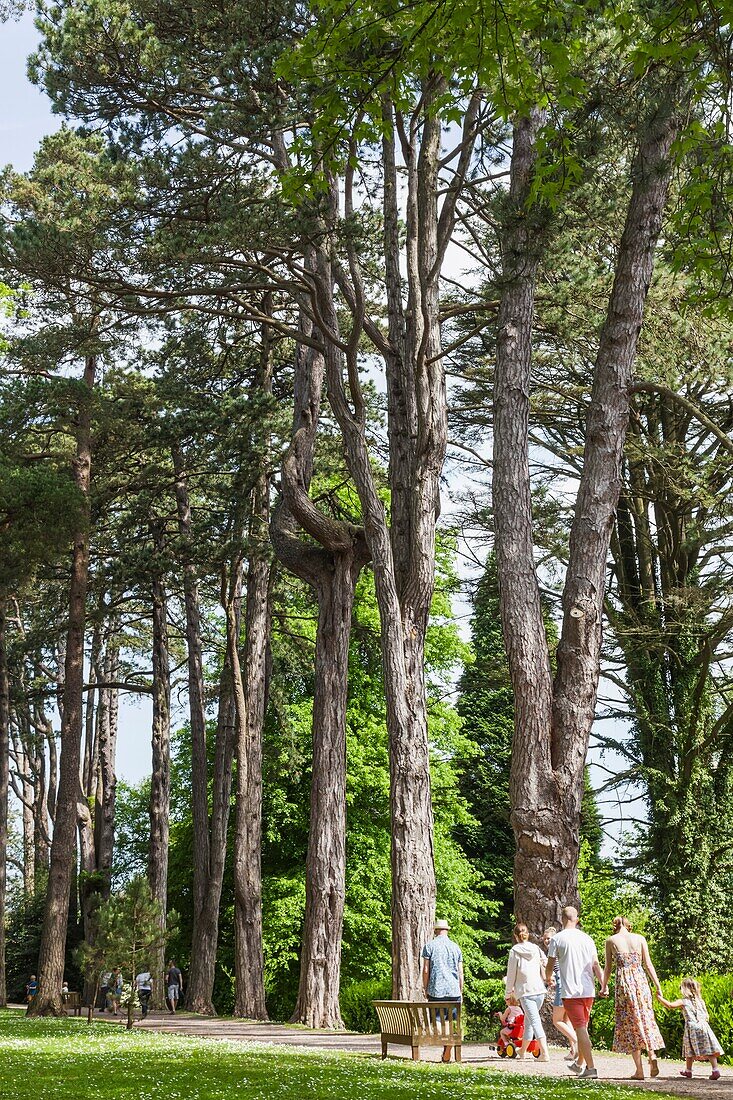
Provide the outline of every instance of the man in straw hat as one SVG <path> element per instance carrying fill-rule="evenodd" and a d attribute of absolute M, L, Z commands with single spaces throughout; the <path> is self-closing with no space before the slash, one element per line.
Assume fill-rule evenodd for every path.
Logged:
<path fill-rule="evenodd" d="M 423 987 L 428 1001 L 452 1001 L 458 1004 L 462 1001 L 464 976 L 463 971 L 463 957 L 460 947 L 448 937 L 449 927 L 448 921 L 440 919 L 434 922 L 434 938 L 425 945 L 422 951 L 423 965 Z M 444 1047 L 442 1058 L 443 1062 L 450 1062 L 451 1047 Z"/>

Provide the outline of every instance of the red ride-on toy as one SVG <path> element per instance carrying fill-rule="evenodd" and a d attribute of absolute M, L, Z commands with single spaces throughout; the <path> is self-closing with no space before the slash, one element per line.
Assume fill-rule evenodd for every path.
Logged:
<path fill-rule="evenodd" d="M 524 1032 L 524 1016 L 519 1014 L 511 1028 L 509 1040 L 505 1040 L 500 1033 L 497 1043 L 497 1052 L 500 1057 L 516 1058 L 521 1045 Z M 527 1053 L 539 1058 L 541 1052 L 538 1040 L 533 1038 L 528 1045 Z"/>

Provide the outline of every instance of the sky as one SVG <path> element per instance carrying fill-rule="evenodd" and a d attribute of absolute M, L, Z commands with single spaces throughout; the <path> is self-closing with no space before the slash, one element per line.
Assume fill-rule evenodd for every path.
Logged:
<path fill-rule="evenodd" d="M 43 136 L 59 128 L 60 119 L 52 114 L 49 100 L 42 91 L 32 85 L 27 77 L 26 62 L 28 55 L 34 50 L 38 37 L 34 25 L 32 13 L 25 13 L 20 20 L 0 24 L 0 102 L 4 106 L 0 119 L 0 165 L 12 164 L 16 169 L 25 170 L 31 167 L 34 152 Z"/>
<path fill-rule="evenodd" d="M 60 127 L 61 119 L 52 113 L 50 102 L 45 95 L 28 80 L 26 69 L 27 57 L 34 49 L 38 40 L 32 13 L 26 13 L 17 21 L 0 24 L 0 101 L 4 108 L 0 118 L 0 167 L 11 163 L 16 170 L 25 171 L 32 167 L 34 153 L 42 138 Z M 120 777 L 133 784 L 150 773 L 150 740 L 152 720 L 152 705 L 149 697 L 137 698 L 123 693 L 120 698 L 120 734 L 118 740 L 118 770 Z"/>

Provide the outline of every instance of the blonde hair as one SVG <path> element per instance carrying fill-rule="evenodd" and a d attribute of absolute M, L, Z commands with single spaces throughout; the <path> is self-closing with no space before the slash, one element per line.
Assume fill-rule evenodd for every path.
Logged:
<path fill-rule="evenodd" d="M 682 993 L 694 1001 L 699 1002 L 704 1005 L 704 1001 L 702 995 L 700 983 L 695 979 L 690 977 L 686 977 L 681 980 L 680 987 Z"/>
<path fill-rule="evenodd" d="M 543 937 L 547 937 L 552 938 L 557 934 L 557 928 L 553 926 L 550 926 L 545 929 L 543 933 Z"/>
<path fill-rule="evenodd" d="M 631 923 L 627 917 L 620 915 L 614 917 L 612 923 L 614 934 L 618 933 L 622 928 L 630 932 L 632 928 Z"/>

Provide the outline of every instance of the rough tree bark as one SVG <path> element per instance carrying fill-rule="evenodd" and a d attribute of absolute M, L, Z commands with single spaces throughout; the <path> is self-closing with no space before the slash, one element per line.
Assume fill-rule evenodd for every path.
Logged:
<path fill-rule="evenodd" d="M 11 735 L 13 767 L 10 777 L 12 789 L 22 808 L 22 831 L 24 896 L 28 899 L 34 897 L 36 886 L 36 870 L 34 792 L 33 771 L 27 739 L 22 734 L 22 719 L 17 706 L 14 713 L 14 725 L 11 721 Z"/>
<path fill-rule="evenodd" d="M 553 685 L 533 557 L 528 437 L 531 336 L 538 231 L 527 205 L 535 163 L 535 138 L 542 118 L 538 113 L 515 123 L 510 189 L 511 209 L 503 228 L 504 286 L 499 313 L 495 391 L 493 492 L 502 620 L 516 702 L 511 777 L 512 823 L 516 838 L 515 915 L 537 931 L 558 919 L 561 905 L 577 900 L 577 864 L 584 765 L 595 706 L 599 668 L 606 561 L 620 485 L 621 461 L 637 345 L 670 178 L 669 152 L 676 130 L 673 95 L 664 96 L 642 129 L 632 172 L 632 187 L 606 319 L 600 338 L 586 428 L 584 459 L 570 541 L 570 553 L 562 600 L 564 616 Z"/>
<path fill-rule="evenodd" d="M 166 929 L 170 795 L 170 669 L 166 593 L 162 577 L 157 574 L 152 577 L 152 614 L 153 636 L 152 666 L 153 676 L 152 769 L 149 812 L 150 820 L 150 841 L 148 865 L 148 879 L 152 898 L 160 907 L 162 928 Z M 151 1000 L 156 1008 L 164 1007 L 163 985 L 165 964 L 165 946 L 163 942 L 151 962 L 153 989 Z M 158 529 L 153 533 L 157 551 L 162 548 L 162 533 Z"/>
<path fill-rule="evenodd" d="M 284 565 L 313 588 L 318 603 L 313 714 L 313 765 L 309 838 L 306 866 L 306 904 L 303 929 L 299 989 L 292 1021 L 312 1027 L 343 1027 L 339 1003 L 341 944 L 345 898 L 346 768 L 346 707 L 348 692 L 348 650 L 355 585 L 369 554 L 363 529 L 324 514 L 309 497 L 316 432 L 319 420 L 324 368 L 323 355 L 301 344 L 297 347 L 293 433 L 282 467 L 282 500 L 274 512 L 271 532 L 274 550 Z M 316 546 L 297 535 L 298 527 L 317 542 Z"/>
<path fill-rule="evenodd" d="M 8 667 L 6 645 L 6 629 L 5 596 L 0 593 L 0 1007 L 5 1007 L 7 1003 L 6 974 L 6 938 L 5 933 L 7 872 L 9 771 L 10 763 L 10 696 Z"/>
<path fill-rule="evenodd" d="M 267 1020 L 264 979 L 261 854 L 262 832 L 262 740 L 267 701 L 267 679 L 268 653 L 271 619 L 271 578 L 274 572 L 265 552 L 252 549 L 254 540 L 251 536 L 247 580 L 243 666 L 245 721 L 237 723 L 237 775 L 234 847 L 235 935 L 235 964 L 236 986 L 235 1015 L 251 1019 Z M 269 518 L 269 500 L 267 491 L 255 505 L 255 513 L 266 531 Z"/>
<path fill-rule="evenodd" d="M 59 779 L 46 901 L 38 964 L 38 992 L 28 1010 L 29 1015 L 61 1015 L 65 1012 L 61 1001 L 67 924 L 75 843 L 83 713 L 85 607 L 89 566 L 88 520 L 91 467 L 91 395 L 96 375 L 96 358 L 87 356 L 82 380 L 86 391 L 79 405 L 76 426 L 76 454 L 73 466 L 74 478 L 83 502 L 83 519 L 74 537 L 69 595 L 69 608 L 65 660 Z"/>
<path fill-rule="evenodd" d="M 99 891 L 103 902 L 109 898 L 111 886 L 111 873 L 114 848 L 116 797 L 116 755 L 119 709 L 119 690 L 115 687 L 104 687 L 101 694 L 105 699 L 104 722 L 100 723 L 97 747 L 94 757 L 97 770 L 97 779 L 95 785 L 95 847 L 97 855 L 97 870 L 100 876 Z M 114 683 L 119 677 L 119 639 L 116 626 L 113 622 L 107 642 L 103 670 L 106 684 Z"/>
<path fill-rule="evenodd" d="M 193 521 L 188 492 L 188 480 L 185 455 L 182 447 L 176 443 L 172 448 L 176 503 L 178 514 L 178 529 L 183 552 L 184 599 L 186 614 L 186 645 L 188 657 L 188 702 L 192 751 L 192 806 L 194 818 L 194 930 L 192 940 L 192 961 L 199 955 L 198 935 L 199 914 L 204 903 L 209 862 L 209 831 L 208 768 L 206 752 L 206 713 L 204 695 L 204 660 L 201 654 L 201 630 L 196 567 L 193 557 Z M 186 999 L 189 1005 L 210 1000 L 210 992 L 198 989 L 198 980 L 195 970 L 188 980 Z"/>
<path fill-rule="evenodd" d="M 326 369 L 329 399 L 344 439 L 347 463 L 359 495 L 373 568 L 380 616 L 390 755 L 392 840 L 392 941 L 393 995 L 400 1000 L 422 996 L 420 951 L 431 932 L 435 908 L 432 810 L 424 658 L 425 637 L 434 588 L 435 540 L 440 503 L 439 483 L 447 442 L 447 408 L 440 332 L 439 287 L 441 267 L 455 222 L 457 202 L 469 169 L 476 137 L 482 125 L 480 91 L 469 97 L 460 143 L 450 156 L 441 156 L 441 120 L 434 105 L 442 90 L 441 79 L 427 79 L 409 123 L 384 97 L 384 255 L 388 322 L 387 337 L 367 313 L 361 270 L 354 246 L 347 242 L 347 264 L 334 263 L 328 243 L 320 249 L 319 276 L 315 287 L 326 340 Z M 386 363 L 392 525 L 390 530 L 374 477 L 365 433 L 363 396 L 358 375 L 357 350 L 360 333 L 365 332 Z M 400 268 L 399 186 L 394 133 L 398 133 L 407 176 L 404 278 Z M 347 340 L 341 340 L 331 289 L 331 271 L 351 313 L 352 328 Z M 344 213 L 347 219 L 354 214 L 353 170 L 348 168 L 344 183 Z M 456 164 L 447 187 L 439 178 L 441 164 Z M 331 200 L 333 225 L 337 220 L 339 190 L 334 185 Z"/>
<path fill-rule="evenodd" d="M 223 861 L 226 857 L 227 833 L 233 752 L 233 720 L 226 713 L 231 707 L 220 694 L 215 757 L 215 772 L 210 821 L 208 795 L 208 768 L 204 695 L 204 669 L 201 647 L 198 584 L 193 556 L 193 522 L 188 490 L 185 456 L 178 444 L 172 448 L 175 477 L 175 489 L 179 531 L 184 553 L 184 590 L 186 614 L 186 641 L 188 649 L 188 691 L 192 737 L 192 794 L 194 825 L 194 922 L 190 971 L 185 996 L 187 1009 L 207 1015 L 214 1015 L 214 989 Z"/>
<path fill-rule="evenodd" d="M 96 620 L 94 626 L 90 649 L 89 662 L 89 689 L 86 696 L 85 717 L 85 724 L 83 763 L 81 776 L 83 789 L 89 798 L 93 796 L 96 773 L 94 762 L 96 745 L 95 722 L 97 711 L 95 704 L 96 693 L 94 689 L 96 683 L 102 644 L 102 617 L 100 613 L 102 607 L 98 606 Z M 103 592 L 100 597 L 99 604 L 103 604 L 104 596 Z"/>
<path fill-rule="evenodd" d="M 244 644 L 242 658 L 243 698 L 238 716 L 236 753 L 237 771 L 233 874 L 235 902 L 235 965 L 236 987 L 235 1014 L 246 1018 L 267 1020 L 264 979 L 261 852 L 262 834 L 262 740 L 268 693 L 268 659 L 271 622 L 271 582 L 274 572 L 270 559 L 268 528 L 270 516 L 269 433 L 265 430 L 259 444 L 259 468 L 253 489 L 249 520 Z M 258 388 L 265 395 L 271 395 L 272 361 L 269 332 L 263 328 Z M 244 718 L 240 712 L 244 703 Z"/>
<path fill-rule="evenodd" d="M 111 874 L 114 840 L 116 785 L 115 767 L 118 720 L 118 689 L 108 686 L 117 679 L 119 644 L 114 623 L 109 628 L 103 660 L 100 638 L 96 656 L 99 662 L 99 704 L 96 710 L 96 722 L 87 722 L 87 740 L 84 763 L 85 786 L 79 788 L 78 807 L 78 830 L 81 880 L 79 893 L 84 941 L 91 946 L 95 942 L 97 931 L 96 911 L 99 903 L 109 899 L 111 888 Z M 94 981 L 88 978 L 84 987 L 84 1003 L 90 1004 L 94 995 Z"/>
<path fill-rule="evenodd" d="M 204 891 L 197 924 L 196 955 L 192 954 L 189 985 L 195 982 L 193 994 L 189 992 L 187 1006 L 191 1011 L 214 1016 L 213 996 L 219 928 L 219 914 L 227 851 L 227 835 L 231 801 L 232 771 L 236 737 L 236 713 L 235 708 L 236 674 L 233 670 L 228 649 L 219 685 L 219 702 L 212 783 L 208 849 L 209 855 Z M 230 614 L 234 617 L 236 631 L 239 625 L 242 579 L 242 570 L 240 561 L 235 561 L 230 567 L 229 580 L 222 583 L 222 603 L 228 623 Z"/>

